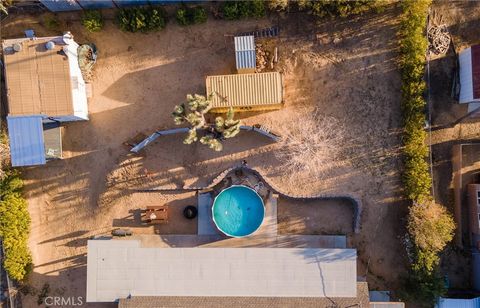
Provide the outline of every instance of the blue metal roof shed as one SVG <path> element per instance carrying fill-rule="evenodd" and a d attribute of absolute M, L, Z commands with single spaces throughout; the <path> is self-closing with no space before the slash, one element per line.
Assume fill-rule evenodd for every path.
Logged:
<path fill-rule="evenodd" d="M 476 308 L 480 307 L 480 297 L 476 297 L 478 298 L 468 299 L 460 299 L 444 298 L 440 298 L 437 303 L 435 307 L 438 308 Z"/>
<path fill-rule="evenodd" d="M 46 163 L 45 149 L 44 140 L 42 119 L 42 115 L 34 115 L 32 116 L 8 116 L 7 119 L 12 166 L 21 166 L 42 165 Z"/>
<path fill-rule="evenodd" d="M 234 38 L 235 48 L 236 63 L 236 67 L 239 73 L 254 73 L 256 66 L 256 54 L 255 50 L 254 35 L 248 36 L 238 36 Z"/>

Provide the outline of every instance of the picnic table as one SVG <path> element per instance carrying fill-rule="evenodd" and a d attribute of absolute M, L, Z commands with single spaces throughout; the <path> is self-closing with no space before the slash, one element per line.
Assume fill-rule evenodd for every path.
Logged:
<path fill-rule="evenodd" d="M 145 212 L 144 216 L 142 218 L 143 221 L 147 223 L 154 224 L 158 224 L 167 223 L 168 221 L 168 205 L 164 205 L 160 206 L 147 206 Z"/>

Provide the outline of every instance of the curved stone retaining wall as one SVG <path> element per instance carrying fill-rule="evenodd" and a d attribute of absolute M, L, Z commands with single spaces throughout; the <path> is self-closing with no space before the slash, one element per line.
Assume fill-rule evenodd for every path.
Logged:
<path fill-rule="evenodd" d="M 182 191 L 193 191 L 210 190 L 219 184 L 228 174 L 237 170 L 246 170 L 254 174 L 265 183 L 268 187 L 270 189 L 282 197 L 294 200 L 306 201 L 311 200 L 345 200 L 351 203 L 354 209 L 353 226 L 354 233 L 360 233 L 361 224 L 362 204 L 360 199 L 350 195 L 325 194 L 311 195 L 293 195 L 282 192 L 282 190 L 274 185 L 264 176 L 254 169 L 242 164 L 227 169 L 222 172 L 211 181 L 209 185 L 203 186 L 192 186 L 174 189 L 170 188 L 156 188 L 140 190 L 144 192 L 165 191 L 179 190 Z"/>

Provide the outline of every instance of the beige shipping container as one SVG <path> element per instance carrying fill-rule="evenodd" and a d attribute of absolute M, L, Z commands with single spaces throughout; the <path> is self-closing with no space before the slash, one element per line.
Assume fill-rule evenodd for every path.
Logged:
<path fill-rule="evenodd" d="M 241 74 L 210 76 L 206 77 L 206 88 L 207 96 L 213 94 L 212 99 L 212 107 L 211 111 L 219 113 L 226 112 L 231 106 L 237 111 L 255 111 L 280 109 L 283 105 L 283 88 L 281 74 L 277 72 L 269 72 L 265 73 Z"/>

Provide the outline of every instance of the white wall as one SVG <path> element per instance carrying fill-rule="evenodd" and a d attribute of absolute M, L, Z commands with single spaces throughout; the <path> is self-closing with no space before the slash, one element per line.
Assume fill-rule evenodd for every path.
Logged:
<path fill-rule="evenodd" d="M 71 39 L 71 43 L 63 47 L 64 52 L 67 54 L 69 62 L 71 83 L 72 83 L 72 96 L 74 113 L 74 117 L 69 121 L 82 120 L 88 120 L 88 106 L 87 101 L 86 86 L 78 62 L 78 56 L 77 49 L 79 45 Z"/>

